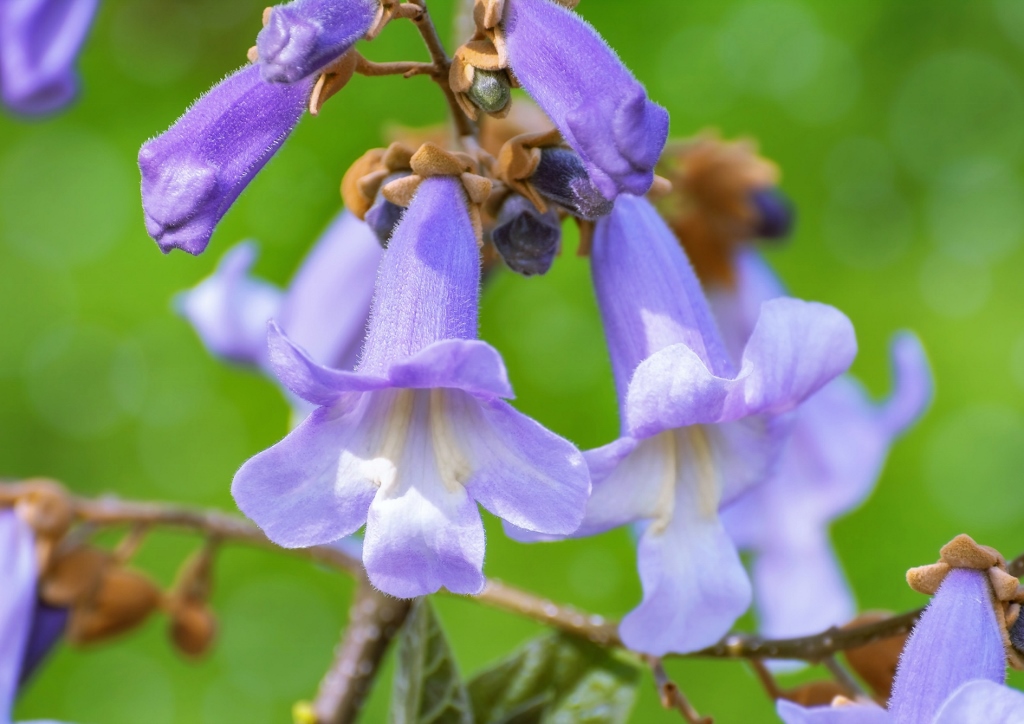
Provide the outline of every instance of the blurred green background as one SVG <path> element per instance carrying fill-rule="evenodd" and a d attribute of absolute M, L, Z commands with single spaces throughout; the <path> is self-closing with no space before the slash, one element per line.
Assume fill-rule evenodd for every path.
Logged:
<path fill-rule="evenodd" d="M 862 347 L 853 371 L 878 395 L 888 390 L 887 338 L 898 328 L 914 328 L 926 342 L 937 378 L 938 396 L 929 416 L 896 447 L 874 497 L 835 526 L 834 538 L 862 607 L 899 610 L 924 603 L 902 580 L 907 567 L 933 561 L 941 544 L 962 531 L 1013 556 L 1024 549 L 1024 414 L 1024 250 L 1024 1 L 1014 0 L 741 0 L 583 1 L 579 7 L 672 115 L 673 136 L 717 126 L 728 137 L 752 135 L 784 171 L 783 187 L 800 209 L 797 235 L 769 258 L 797 296 L 836 304 L 853 319 Z M 85 94 L 70 112 L 45 122 L 0 121 L 0 475 L 58 477 L 80 493 L 172 500 L 233 509 L 228 484 L 238 464 L 284 435 L 288 417 L 285 401 L 268 380 L 214 362 L 170 306 L 171 295 L 205 277 L 231 243 L 253 237 L 262 247 L 257 273 L 283 284 L 337 207 L 340 176 L 359 153 L 380 143 L 382 123 L 423 124 L 442 120 L 445 106 L 428 79 L 357 79 L 316 118 L 308 118 L 221 223 L 206 256 L 161 255 L 143 228 L 135 158 L 140 142 L 166 128 L 198 94 L 243 61 L 264 5 L 256 0 L 104 0 L 81 63 Z M 15 718 L 49 717 L 86 724 L 273 723 L 288 721 L 292 702 L 312 696 L 345 619 L 352 586 L 343 577 L 281 556 L 231 548 L 219 559 L 215 605 L 222 621 L 219 643 L 205 661 L 185 662 L 170 650 L 160 617 L 123 640 L 86 650 L 60 649 L 24 694 Z M 604 443 L 617 432 L 610 372 L 585 262 L 567 253 L 546 278 L 498 277 L 484 296 L 483 335 L 504 353 L 522 410 L 586 448 Z M 529 547 L 507 541 L 490 519 L 486 573 L 598 613 L 619 617 L 640 599 L 632 546 L 624 530 L 586 541 Z M 687 661 L 668 666 L 699 709 L 721 723 L 770 721 L 771 707 L 742 663 Z M 472 673 L 539 631 L 538 626 L 464 600 L 436 599 L 464 674 Z M 195 540 L 165 534 L 149 539 L 139 561 L 166 583 Z M 419 59 L 425 56 L 409 24 L 396 24 L 363 51 L 372 59 Z M 660 709 L 652 686 L 643 686 L 635 721 L 676 721 Z M 384 721 L 390 677 L 384 674 L 363 720 Z M 433 0 L 431 8 L 443 29 L 453 20 L 450 0 Z"/>

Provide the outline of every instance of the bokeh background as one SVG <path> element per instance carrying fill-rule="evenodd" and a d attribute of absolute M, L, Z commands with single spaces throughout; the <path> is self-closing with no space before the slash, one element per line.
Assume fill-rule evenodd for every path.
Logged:
<path fill-rule="evenodd" d="M 669 110 L 675 137 L 715 126 L 728 137 L 753 136 L 784 171 L 783 187 L 799 208 L 798 232 L 769 258 L 797 296 L 833 303 L 853 318 L 862 347 L 854 371 L 877 396 L 888 390 L 887 340 L 899 328 L 915 329 L 928 347 L 939 387 L 933 410 L 895 449 L 872 500 L 834 526 L 834 538 L 862 607 L 900 610 L 923 603 L 902 580 L 907 567 L 933 561 L 941 544 L 962 531 L 1013 556 L 1024 548 L 1024 316 L 1024 2 L 1017 0 L 806 1 L 794 0 L 583 0 L 579 7 Z M 171 309 L 171 296 L 206 276 L 229 245 L 248 237 L 260 243 L 259 274 L 283 284 L 339 205 L 338 181 L 352 159 L 380 142 L 383 123 L 422 124 L 443 120 L 445 106 L 428 79 L 357 79 L 316 118 L 306 118 L 286 146 L 234 205 L 202 258 L 160 254 L 143 229 L 135 158 L 140 142 L 166 128 L 197 95 L 241 62 L 258 29 L 263 3 L 256 0 L 104 0 L 81 63 L 85 94 L 67 114 L 42 122 L 0 121 L 0 475 L 58 477 L 78 492 L 180 501 L 232 510 L 228 483 L 240 462 L 282 437 L 289 417 L 275 386 L 256 375 L 223 366 L 207 356 L 190 329 Z M 312 696 L 344 621 L 352 586 L 342 576 L 279 556 L 231 548 L 219 559 L 215 605 L 222 619 L 219 643 L 205 661 L 186 662 L 170 651 L 160 617 L 123 640 L 86 650 L 60 649 L 22 697 L 16 718 L 50 717 L 87 724 L 264 723 L 289 721 L 291 703 Z M 617 430 L 611 375 L 585 263 L 567 252 L 544 279 L 500 274 L 484 296 L 483 335 L 504 353 L 522 410 L 586 448 L 607 442 Z M 624 530 L 586 541 L 530 547 L 509 542 L 489 520 L 487 573 L 598 613 L 619 617 L 640 598 L 631 543 Z M 668 667 L 700 709 L 722 723 L 770 721 L 770 707 L 751 674 L 739 663 L 686 661 Z M 464 600 L 439 596 L 437 603 L 464 674 L 471 674 L 538 632 L 538 626 Z M 166 583 L 196 540 L 167 534 L 150 538 L 139 560 Z M 363 52 L 375 60 L 425 57 L 409 24 L 395 24 Z M 673 721 L 644 685 L 635 721 Z M 363 720 L 384 721 L 390 684 L 384 675 Z M 432 10 L 442 28 L 453 20 L 450 0 L 432 0 Z"/>

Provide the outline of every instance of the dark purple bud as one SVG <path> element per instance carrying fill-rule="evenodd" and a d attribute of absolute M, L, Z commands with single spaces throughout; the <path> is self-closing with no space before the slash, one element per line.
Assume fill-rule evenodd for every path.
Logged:
<path fill-rule="evenodd" d="M 24 686 L 41 662 L 52 649 L 64 633 L 70 611 L 66 608 L 50 606 L 40 601 L 36 607 L 19 675 L 19 686 Z"/>
<path fill-rule="evenodd" d="M 94 17 L 98 0 L 6 0 L 0 3 L 0 87 L 4 103 L 16 112 L 28 115 L 40 115 L 58 110 L 74 99 L 77 92 L 77 77 L 73 65 Z"/>
<path fill-rule="evenodd" d="M 491 232 L 491 238 L 496 248 L 510 269 L 525 276 L 542 275 L 549 270 L 560 246 L 561 234 L 561 225 L 557 214 L 550 210 L 542 215 L 530 201 L 519 195 L 511 195 L 503 204 L 498 215 L 497 223 Z"/>
<path fill-rule="evenodd" d="M 1019 615 L 1013 625 L 1009 628 L 1008 632 L 1010 641 L 1014 648 L 1024 654 L 1024 615 Z"/>
<path fill-rule="evenodd" d="M 781 239 L 786 237 L 791 233 L 794 222 L 795 213 L 791 202 L 777 189 L 773 187 L 755 189 L 750 196 L 758 216 L 758 221 L 755 232 L 756 237 L 762 239 Z"/>
<path fill-rule="evenodd" d="M 379 0 L 295 0 L 289 3 L 272 8 L 267 24 L 257 36 L 258 59 L 264 79 L 271 82 L 293 83 L 321 70 L 345 53 L 370 30 L 380 4 Z"/>
<path fill-rule="evenodd" d="M 610 213 L 614 204 L 604 197 L 593 184 L 579 155 L 572 150 L 561 148 L 542 149 L 540 162 L 530 181 L 542 196 L 564 207 L 577 217 L 589 220 L 595 220 Z"/>
<path fill-rule="evenodd" d="M 142 145 L 138 159 L 142 177 L 142 199 L 147 230 L 164 252 L 178 247 L 191 254 L 199 254 L 205 249 L 216 225 L 240 193 L 288 137 L 303 113 L 313 85 L 312 78 L 296 84 L 270 84 L 262 80 L 258 66 L 250 65 L 235 72 L 206 93 L 166 132 Z"/>
<path fill-rule="evenodd" d="M 364 220 L 374 232 L 382 247 L 387 248 L 392 233 L 406 209 L 388 201 L 379 190 L 373 204 L 366 213 Z M 406 176 L 410 173 L 397 173 L 387 176 L 381 185 L 382 188 L 390 182 Z"/>

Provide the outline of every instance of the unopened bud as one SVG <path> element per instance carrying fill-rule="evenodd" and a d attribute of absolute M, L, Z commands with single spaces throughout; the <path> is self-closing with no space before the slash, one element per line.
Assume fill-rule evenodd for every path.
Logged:
<path fill-rule="evenodd" d="M 750 195 L 750 199 L 756 211 L 758 219 L 755 229 L 756 238 L 773 240 L 785 238 L 791 233 L 794 222 L 795 213 L 791 202 L 777 189 L 773 187 L 765 187 L 754 190 Z"/>
<path fill-rule="evenodd" d="M 506 71 L 491 71 L 475 68 L 473 74 L 473 81 L 466 94 L 475 106 L 488 113 L 497 113 L 503 110 L 511 100 L 511 86 Z"/>
<path fill-rule="evenodd" d="M 533 175 L 529 180 L 541 195 L 567 209 L 575 216 L 588 220 L 595 220 L 611 212 L 613 204 L 601 194 L 591 180 L 580 157 L 572 150 L 561 148 L 544 148 L 541 153 L 541 159 Z"/>
<path fill-rule="evenodd" d="M 216 634 L 216 620 L 213 614 L 204 603 L 190 601 L 181 601 L 171 609 L 171 625 L 169 631 L 170 638 L 176 647 L 183 653 L 189 656 L 198 657 L 207 651 Z"/>
<path fill-rule="evenodd" d="M 140 624 L 159 606 L 161 597 L 159 588 L 142 574 L 122 568 L 109 568 L 103 577 L 98 590 L 91 600 L 73 610 L 69 624 L 68 639 L 77 643 L 87 643 L 110 637 L 129 630 Z"/>
<path fill-rule="evenodd" d="M 1018 615 L 1008 631 L 1010 642 L 1016 650 L 1024 654 L 1024 616 Z"/>
<path fill-rule="evenodd" d="M 110 560 L 110 554 L 99 549 L 81 545 L 66 551 L 58 550 L 48 569 L 43 574 L 40 586 L 40 595 L 43 601 L 51 606 L 64 607 L 76 606 L 91 598 L 100 585 L 103 574 Z"/>
<path fill-rule="evenodd" d="M 491 237 L 495 247 L 510 269 L 525 276 L 544 274 L 549 270 L 560 246 L 561 226 L 557 214 L 550 210 L 543 214 L 527 199 L 519 195 L 511 195 L 503 204 L 499 213 L 496 226 L 491 230 Z"/>
<path fill-rule="evenodd" d="M 404 212 L 404 208 L 386 199 L 379 190 L 374 202 L 366 213 L 364 220 L 374 232 L 383 248 L 386 248 L 393 232 Z M 409 173 L 397 173 L 387 176 L 381 185 L 381 189 L 391 182 L 410 175 Z"/>

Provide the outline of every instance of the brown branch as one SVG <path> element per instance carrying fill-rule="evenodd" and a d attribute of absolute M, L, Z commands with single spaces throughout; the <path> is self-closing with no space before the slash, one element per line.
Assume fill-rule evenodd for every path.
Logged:
<path fill-rule="evenodd" d="M 372 77 L 390 75 L 402 75 L 407 78 L 417 75 L 434 75 L 439 71 L 433 63 L 427 63 L 408 61 L 382 62 L 371 61 L 360 55 L 356 61 L 355 72 L 365 76 Z"/>
<path fill-rule="evenodd" d="M 498 608 L 521 615 L 604 646 L 623 647 L 622 643 L 618 636 L 617 623 L 606 619 L 602 616 L 581 612 L 569 606 L 560 605 L 527 592 L 507 585 L 495 579 L 487 580 L 484 590 L 473 598 Z"/>
<path fill-rule="evenodd" d="M 783 693 L 772 673 L 761 659 L 752 658 L 748 662 L 768 696 L 773 701 L 783 697 Z"/>
<path fill-rule="evenodd" d="M 440 37 L 427 9 L 426 0 L 413 0 L 410 4 L 414 4 L 420 8 L 420 13 L 411 19 L 416 26 L 430 55 L 435 71 L 432 76 L 441 88 L 444 93 L 451 112 L 459 137 L 476 137 L 476 129 L 474 125 L 461 109 L 449 84 L 449 71 L 451 63 Z"/>
<path fill-rule="evenodd" d="M 658 690 L 661 703 L 664 709 L 678 711 L 689 724 L 713 724 L 713 719 L 709 717 L 702 717 L 689 701 L 675 682 L 670 679 L 666 672 L 660 659 L 655 657 L 644 657 L 651 669 Z"/>
<path fill-rule="evenodd" d="M 848 695 L 850 699 L 869 698 L 865 691 L 856 680 L 842 665 L 834 656 L 830 656 L 823 659 L 822 663 L 829 671 L 835 680 L 842 688 L 846 689 Z"/>
<path fill-rule="evenodd" d="M 411 607 L 412 601 L 392 598 L 374 589 L 364 575 L 359 584 L 351 608 L 348 625 L 336 650 L 333 663 L 322 679 L 312 709 L 316 724 L 348 724 L 356 720 L 369 692 L 390 643 L 399 630 Z"/>

